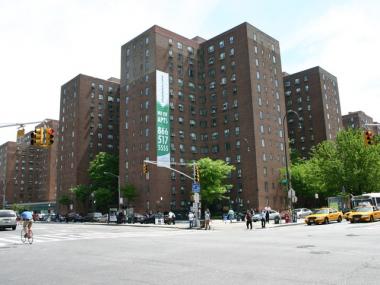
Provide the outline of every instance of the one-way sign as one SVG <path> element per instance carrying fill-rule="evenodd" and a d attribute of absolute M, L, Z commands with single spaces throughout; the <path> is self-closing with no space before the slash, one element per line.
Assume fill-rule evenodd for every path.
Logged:
<path fill-rule="evenodd" d="M 192 192 L 195 193 L 200 193 L 200 184 L 198 183 L 193 183 L 192 186 Z"/>

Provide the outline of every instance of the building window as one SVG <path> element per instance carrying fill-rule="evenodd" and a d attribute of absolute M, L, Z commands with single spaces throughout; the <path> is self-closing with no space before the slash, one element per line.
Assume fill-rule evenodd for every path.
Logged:
<path fill-rule="evenodd" d="M 208 51 L 209 53 L 213 53 L 214 51 L 214 46 L 212 45 L 208 47 Z"/>
<path fill-rule="evenodd" d="M 224 48 L 224 41 L 223 40 L 219 42 L 219 46 L 220 48 Z"/>
<path fill-rule="evenodd" d="M 231 36 L 229 38 L 229 43 L 232 44 L 234 43 L 234 38 L 235 37 Z"/>

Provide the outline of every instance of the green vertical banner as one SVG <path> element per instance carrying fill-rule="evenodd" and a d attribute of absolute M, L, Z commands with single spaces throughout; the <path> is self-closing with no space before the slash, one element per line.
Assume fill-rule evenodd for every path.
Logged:
<path fill-rule="evenodd" d="M 156 70 L 156 130 L 157 152 L 157 166 L 170 167 L 170 130 L 169 107 L 169 74 Z"/>

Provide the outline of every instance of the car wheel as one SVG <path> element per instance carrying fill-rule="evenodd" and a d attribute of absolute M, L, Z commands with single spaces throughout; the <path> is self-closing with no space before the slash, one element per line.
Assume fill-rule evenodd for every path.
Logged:
<path fill-rule="evenodd" d="M 339 224 L 342 220 L 342 218 L 343 217 L 339 216 L 337 221 Z"/>
<path fill-rule="evenodd" d="M 308 224 L 310 227 L 311 223 L 312 222 L 307 222 L 307 226 Z"/>
<path fill-rule="evenodd" d="M 12 230 L 16 230 L 16 226 L 12 226 Z"/>
<path fill-rule="evenodd" d="M 351 218 L 350 223 L 354 223 L 356 222 L 352 219 Z"/>
<path fill-rule="evenodd" d="M 374 217 L 372 216 L 370 216 L 370 221 L 371 223 L 374 222 Z"/>
<path fill-rule="evenodd" d="M 325 224 L 328 224 L 329 222 L 328 218 L 326 217 L 324 221 Z"/>

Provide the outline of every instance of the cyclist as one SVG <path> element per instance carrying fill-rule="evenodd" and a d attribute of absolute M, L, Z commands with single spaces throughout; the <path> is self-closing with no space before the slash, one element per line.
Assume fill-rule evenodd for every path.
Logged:
<path fill-rule="evenodd" d="M 26 233 L 24 236 L 25 238 L 29 236 L 33 221 L 33 216 L 32 212 L 28 211 L 23 211 L 21 215 L 21 219 L 23 220 L 23 227 Z M 28 227 L 28 231 L 27 229 Z"/>

